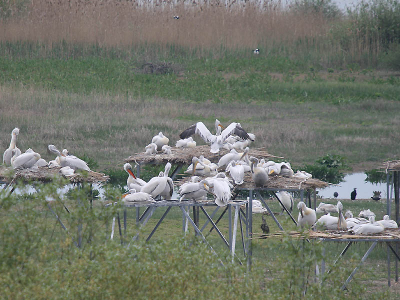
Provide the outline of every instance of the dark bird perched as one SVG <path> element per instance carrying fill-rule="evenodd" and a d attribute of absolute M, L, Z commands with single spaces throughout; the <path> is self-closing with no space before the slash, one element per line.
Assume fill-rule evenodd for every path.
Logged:
<path fill-rule="evenodd" d="M 351 200 L 355 200 L 356 199 L 357 191 L 356 193 L 356 188 L 354 188 L 354 189 L 351 193 Z"/>
<path fill-rule="evenodd" d="M 264 234 L 268 234 L 269 232 L 269 226 L 268 226 L 264 217 L 264 215 L 262 215 L 262 221 L 261 228 Z"/>
<path fill-rule="evenodd" d="M 252 140 L 246 131 L 242 128 L 240 123 L 232 123 L 221 132 L 220 132 L 219 128 L 215 135 L 211 134 L 208 128 L 202 122 L 198 122 L 185 130 L 179 135 L 181 139 L 185 139 L 194 134 L 198 134 L 203 140 L 211 145 L 211 153 L 218 153 L 220 148 L 222 147 L 225 141 L 230 135 L 234 134 L 245 140 L 248 139 Z M 223 127 L 220 125 L 218 120 L 216 120 L 216 127 Z"/>
<path fill-rule="evenodd" d="M 257 47 L 254 51 L 253 49 L 253 53 L 255 54 L 259 54 L 259 50 Z"/>
<path fill-rule="evenodd" d="M 333 197 L 334 195 L 335 200 L 338 196 L 338 192 L 334 192 Z"/>

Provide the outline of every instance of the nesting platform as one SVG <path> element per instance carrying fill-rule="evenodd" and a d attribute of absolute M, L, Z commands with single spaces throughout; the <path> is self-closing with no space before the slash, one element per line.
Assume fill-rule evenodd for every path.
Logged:
<path fill-rule="evenodd" d="M 400 160 L 395 160 L 391 161 L 387 161 L 383 163 L 382 169 L 385 169 L 387 171 L 400 171 Z"/>
<path fill-rule="evenodd" d="M 194 156 L 198 157 L 202 155 L 206 158 L 213 162 L 217 162 L 221 157 L 230 152 L 227 150 L 221 148 L 220 153 L 210 153 L 210 145 L 202 145 L 191 148 L 183 148 L 171 147 L 171 155 L 160 153 L 153 155 L 146 154 L 145 152 L 137 153 L 125 159 L 125 162 L 143 164 L 165 164 L 168 162 L 175 164 L 190 165 Z M 254 156 L 260 158 L 284 158 L 269 154 L 264 148 L 259 148 L 257 149 L 250 149 L 249 154 L 250 156 Z"/>
<path fill-rule="evenodd" d="M 90 183 L 104 183 L 108 181 L 109 177 L 105 174 L 92 171 L 87 172 L 85 171 L 81 173 L 79 172 L 74 174 L 70 176 L 63 176 L 60 172 L 60 167 L 51 168 L 45 167 L 32 168 L 28 169 L 14 170 L 11 168 L 7 168 L 3 166 L 0 166 L 0 182 L 10 183 L 11 182 L 19 181 L 27 182 L 31 181 L 48 182 L 52 181 L 56 176 L 62 176 L 67 179 L 72 183 L 81 183 L 85 182 Z"/>

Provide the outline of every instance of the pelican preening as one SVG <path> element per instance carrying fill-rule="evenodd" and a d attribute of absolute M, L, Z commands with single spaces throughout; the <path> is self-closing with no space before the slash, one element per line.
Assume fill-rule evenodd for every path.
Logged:
<path fill-rule="evenodd" d="M 262 205 L 261 201 L 253 199 L 252 202 L 252 213 L 259 213 L 263 214 L 267 212 L 267 209 Z M 246 199 L 249 200 L 249 198 Z"/>
<path fill-rule="evenodd" d="M 19 134 L 19 130 L 18 128 L 14 128 L 12 131 L 11 136 L 11 140 L 9 148 L 5 150 L 4 154 L 3 155 L 3 164 L 7 166 L 11 166 L 11 160 L 13 156 L 19 156 L 21 153 L 20 149 L 17 146 L 16 148 L 17 137 Z"/>
<path fill-rule="evenodd" d="M 165 171 L 160 173 L 161 176 L 154 177 L 141 188 L 141 192 L 144 192 L 149 194 L 154 198 L 158 197 L 159 196 L 167 200 L 170 200 L 172 196 L 173 192 L 173 183 L 172 179 L 168 176 L 171 166 L 171 163 L 167 163 L 165 167 Z"/>
<path fill-rule="evenodd" d="M 129 175 L 127 179 L 127 185 L 129 189 L 134 189 L 138 192 L 140 192 L 142 187 L 147 183 L 145 181 L 141 179 L 136 177 L 133 172 L 132 167 L 129 163 L 125 163 L 124 165 L 124 169 Z"/>
<path fill-rule="evenodd" d="M 299 210 L 298 221 L 298 226 L 304 227 L 305 226 L 309 227 L 313 225 L 316 221 L 317 219 L 315 210 L 308 208 L 304 202 L 300 201 L 297 206 L 298 210 Z"/>
<path fill-rule="evenodd" d="M 226 140 L 230 135 L 234 134 L 238 136 L 243 139 L 251 139 L 247 132 L 241 127 L 240 123 L 232 123 L 221 132 L 219 131 L 222 126 L 217 119 L 215 123 L 217 131 L 215 135 L 211 134 L 208 128 L 202 122 L 198 122 L 194 124 L 185 130 L 180 134 L 180 139 L 184 139 L 194 134 L 198 134 L 205 142 L 211 145 L 210 151 L 213 153 L 218 153 L 223 146 Z"/>
<path fill-rule="evenodd" d="M 231 198 L 232 197 L 231 190 L 232 185 L 230 184 L 229 180 L 224 173 L 219 173 L 213 177 L 210 177 L 206 179 L 206 183 L 212 190 L 212 192 L 215 196 L 215 203 L 219 206 L 226 206 Z"/>
<path fill-rule="evenodd" d="M 81 170 L 90 171 L 90 169 L 85 161 L 82 160 L 74 156 L 66 156 L 59 151 L 54 145 L 49 145 L 48 148 L 51 153 L 56 154 L 59 158 L 61 168 L 62 167 L 68 166 L 72 168 L 74 170 L 80 169 Z"/>
<path fill-rule="evenodd" d="M 160 133 L 152 138 L 152 143 L 155 143 L 157 146 L 157 151 L 161 151 L 163 146 L 166 145 L 168 145 L 169 141 L 169 139 L 165 136 L 164 136 L 162 132 L 158 132 Z"/>
<path fill-rule="evenodd" d="M 398 226 L 396 222 L 397 221 L 391 220 L 390 219 L 388 215 L 384 215 L 383 220 L 378 221 L 375 223 L 379 223 L 383 225 L 385 229 L 386 228 L 398 228 Z"/>

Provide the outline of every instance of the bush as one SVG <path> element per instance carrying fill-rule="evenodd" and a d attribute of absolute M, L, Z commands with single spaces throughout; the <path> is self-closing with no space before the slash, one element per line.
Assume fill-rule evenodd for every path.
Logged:
<path fill-rule="evenodd" d="M 306 165 L 301 169 L 313 175 L 313 177 L 324 181 L 337 184 L 343 180 L 344 176 L 340 171 L 348 167 L 343 156 L 329 154 L 316 160 L 317 162 L 312 165 Z"/>

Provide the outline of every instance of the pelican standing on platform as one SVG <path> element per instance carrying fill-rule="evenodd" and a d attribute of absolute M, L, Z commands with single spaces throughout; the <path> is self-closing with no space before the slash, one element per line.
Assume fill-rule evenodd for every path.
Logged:
<path fill-rule="evenodd" d="M 244 180 L 244 168 L 242 165 L 238 164 L 235 161 L 231 161 L 226 169 L 227 173 L 228 171 L 230 175 L 234 181 L 235 185 L 239 185 L 243 184 Z"/>
<path fill-rule="evenodd" d="M 231 185 L 228 179 L 224 173 L 219 173 L 215 176 L 206 178 L 206 183 L 211 189 L 212 187 L 212 191 L 215 196 L 215 203 L 219 206 L 226 206 L 231 198 L 232 197 L 231 190 Z"/>
<path fill-rule="evenodd" d="M 188 182 L 183 184 L 179 189 L 180 198 L 179 201 L 182 201 L 183 199 L 194 200 L 200 200 L 207 199 L 207 193 L 209 190 L 209 188 L 206 180 L 202 180 L 199 182 Z"/>
<path fill-rule="evenodd" d="M 59 151 L 54 145 L 49 145 L 48 148 L 51 153 L 56 154 L 59 158 L 61 168 L 62 167 L 68 166 L 72 168 L 72 169 L 76 171 L 78 169 L 86 171 L 90 171 L 90 169 L 85 161 L 82 160 L 74 156 L 66 156 Z"/>
<path fill-rule="evenodd" d="M 268 175 L 265 169 L 260 167 L 253 166 L 258 164 L 258 159 L 254 157 L 253 157 L 250 159 L 251 163 L 251 171 L 253 180 L 257 188 L 258 187 L 262 187 L 267 183 L 268 179 Z"/>
<path fill-rule="evenodd" d="M 19 134 L 19 128 L 15 128 L 12 130 L 11 137 L 11 141 L 8 149 L 6 149 L 3 155 L 3 164 L 7 166 L 10 166 L 11 164 L 11 160 L 13 156 L 19 156 L 21 153 L 20 149 L 16 147 L 17 137 Z"/>
<path fill-rule="evenodd" d="M 299 210 L 298 221 L 298 226 L 304 227 L 305 226 L 309 227 L 313 225 L 316 221 L 317 220 L 315 210 L 308 208 L 304 202 L 300 201 L 297 206 L 298 210 Z"/>
<path fill-rule="evenodd" d="M 137 178 L 133 172 L 131 164 L 127 163 L 124 164 L 124 169 L 129 175 L 127 179 L 127 187 L 130 189 L 134 189 L 137 191 L 135 192 L 140 192 L 142 187 L 147 183 L 143 180 L 139 178 Z"/>
<path fill-rule="evenodd" d="M 218 153 L 223 146 L 226 140 L 231 134 L 235 134 L 243 139 L 251 139 L 247 132 L 241 127 L 240 123 L 232 123 L 219 134 L 213 135 L 208 129 L 202 122 L 198 122 L 185 130 L 180 134 L 180 139 L 184 139 L 194 134 L 198 134 L 205 142 L 210 144 L 211 146 L 210 152 L 214 153 Z M 222 127 L 222 125 L 218 124 L 217 127 Z"/>

